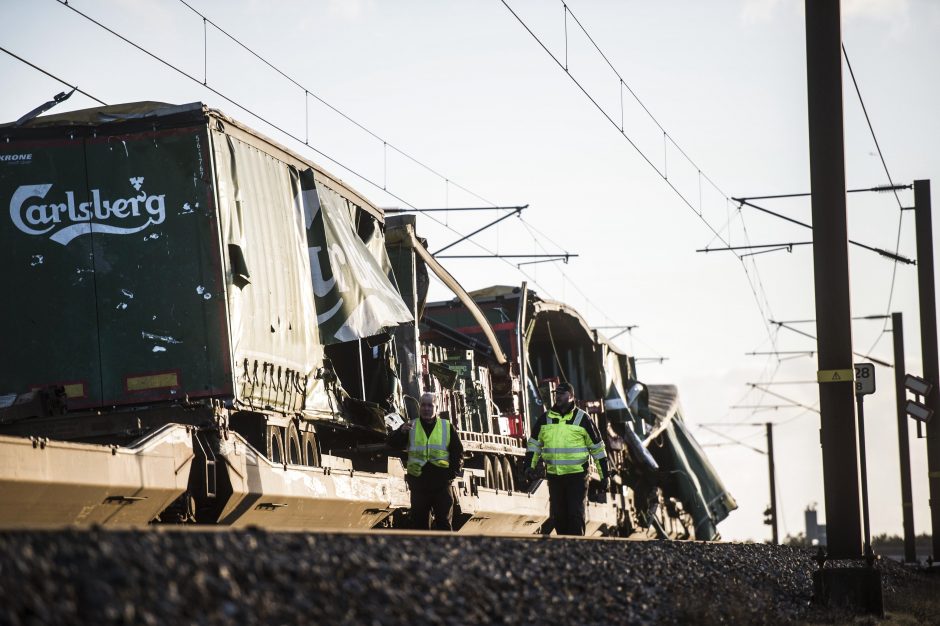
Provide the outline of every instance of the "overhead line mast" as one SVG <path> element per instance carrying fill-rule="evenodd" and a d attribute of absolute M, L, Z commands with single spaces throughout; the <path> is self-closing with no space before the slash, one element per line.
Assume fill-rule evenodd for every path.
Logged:
<path fill-rule="evenodd" d="M 824 484 L 829 556 L 838 560 L 862 557 L 862 537 L 855 407 L 854 396 L 848 256 L 841 59 L 841 19 L 840 2 L 805 0 L 807 84 L 813 229 L 814 281 L 819 354 L 818 369 Z M 849 373 L 835 382 L 837 372 Z"/>

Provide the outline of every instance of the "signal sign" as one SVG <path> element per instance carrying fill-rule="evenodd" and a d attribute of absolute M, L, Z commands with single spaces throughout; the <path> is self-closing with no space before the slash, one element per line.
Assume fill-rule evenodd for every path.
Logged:
<path fill-rule="evenodd" d="M 875 374 L 875 369 L 873 363 L 854 363 L 855 377 L 856 395 L 863 395 L 872 394 L 876 391 Z"/>

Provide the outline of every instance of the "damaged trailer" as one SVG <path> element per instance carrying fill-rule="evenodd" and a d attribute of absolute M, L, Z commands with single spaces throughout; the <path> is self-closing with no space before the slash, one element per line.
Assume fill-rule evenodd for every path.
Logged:
<path fill-rule="evenodd" d="M 145 102 L 39 117 L 19 127 L 0 125 L 0 154 L 18 154 L 0 164 L 0 197 L 9 208 L 10 220 L 0 220 L 0 254 L 19 305 L 0 309 L 6 357 L 0 366 L 0 526 L 180 522 L 300 529 L 406 525 L 409 499 L 401 455 L 384 446 L 387 429 L 416 414 L 417 399 L 423 391 L 436 391 L 465 444 L 467 470 L 455 483 L 455 526 L 462 532 L 533 534 L 550 530 L 546 484 L 522 485 L 523 442 L 561 374 L 576 371 L 584 405 L 603 428 L 619 482 L 606 495 L 594 487 L 588 513 L 589 533 L 715 538 L 715 526 L 735 505 L 681 423 L 681 413 L 637 381 L 631 360 L 611 347 L 570 308 L 540 299 L 525 288 L 468 293 L 429 255 L 411 217 L 390 218 L 337 177 L 202 103 L 177 106 Z M 453 302 L 427 304 L 429 272 L 435 273 L 457 296 Z M 565 362 L 549 359 L 557 344 Z"/>
<path fill-rule="evenodd" d="M 63 496 L 75 480 L 106 484 L 122 454 L 94 468 L 74 447 L 39 445 L 0 475 L 0 525 L 37 523 L 28 488 L 49 475 L 46 503 L 62 509 L 41 519 L 66 523 L 178 520 L 275 528 L 373 527 L 409 502 L 401 460 L 384 454 L 353 458 L 346 452 L 353 443 L 380 444 L 385 437 L 384 410 L 343 389 L 339 375 L 362 370 L 362 359 L 374 353 L 368 339 L 411 317 L 380 264 L 384 258 L 383 213 L 331 174 L 202 103 L 177 106 L 145 102 L 76 111 L 0 127 L 2 154 L 26 155 L 0 165 L 0 195 L 10 218 L 0 220 L 0 256 L 6 269 L 6 293 L 16 293 L 17 306 L 0 308 L 5 348 L 0 374 L 0 434 L 52 441 L 102 445 L 111 450 L 131 449 L 169 423 L 188 426 L 190 453 L 171 473 L 188 479 L 174 482 L 172 504 L 154 515 L 145 481 L 121 483 L 120 493 L 91 491 L 77 509 Z M 147 473 L 161 472 L 145 451 L 137 456 Z M 352 387 L 381 383 L 349 375 Z M 55 468 L 42 475 L 31 466 Z"/>
<path fill-rule="evenodd" d="M 601 493 L 599 480 L 592 480 L 589 493 L 588 527 L 596 532 L 708 540 L 719 538 L 717 526 L 737 505 L 684 424 L 674 385 L 645 385 L 637 380 L 635 361 L 618 350 L 569 306 L 542 298 L 524 286 L 518 287 L 497 286 L 470 292 L 475 304 L 483 310 L 502 347 L 511 355 L 509 366 L 498 365 L 481 350 L 483 330 L 459 300 L 429 303 L 423 311 L 421 338 L 427 345 L 442 344 L 450 348 L 442 365 L 451 371 L 464 372 L 465 362 L 450 355 L 455 350 L 469 359 L 472 354 L 491 367 L 492 404 L 500 417 L 494 416 L 493 426 L 512 436 L 524 436 L 552 400 L 555 386 L 564 380 L 575 385 L 579 405 L 595 420 L 606 444 L 613 481 L 609 493 Z M 446 397 L 451 386 L 431 369 Z M 511 471 L 517 480 L 523 474 L 518 455 Z"/>

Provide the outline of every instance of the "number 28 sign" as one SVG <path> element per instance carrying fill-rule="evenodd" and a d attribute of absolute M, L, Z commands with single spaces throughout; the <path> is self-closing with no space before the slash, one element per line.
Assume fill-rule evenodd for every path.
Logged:
<path fill-rule="evenodd" d="M 854 363 L 855 377 L 856 395 L 865 395 L 875 393 L 875 369 L 873 363 Z"/>

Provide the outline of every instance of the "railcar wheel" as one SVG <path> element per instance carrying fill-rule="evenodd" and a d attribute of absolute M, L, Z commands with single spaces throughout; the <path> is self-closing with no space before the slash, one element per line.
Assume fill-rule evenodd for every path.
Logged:
<path fill-rule="evenodd" d="M 284 463 L 285 455 L 285 449 L 282 431 L 280 427 L 273 425 L 267 425 L 267 455 L 270 461 L 277 464 Z"/>
<path fill-rule="evenodd" d="M 500 491 L 507 491 L 505 472 L 501 457 L 497 456 L 493 458 L 494 475 L 495 474 L 496 489 Z"/>
<path fill-rule="evenodd" d="M 302 436 L 303 442 L 304 460 L 304 464 L 311 467 L 319 467 L 321 464 L 319 452 L 315 433 L 311 432 L 304 432 Z"/>
<path fill-rule="evenodd" d="M 292 422 L 286 429 L 285 443 L 286 455 L 286 463 L 291 464 L 298 465 L 303 463 L 302 450 L 300 440 L 296 425 Z"/>
<path fill-rule="evenodd" d="M 488 455 L 484 455 L 484 487 L 492 489 L 496 489 L 496 475 L 494 465 L 491 459 Z"/>
<path fill-rule="evenodd" d="M 503 470 L 505 487 L 507 491 L 514 492 L 515 488 L 512 462 L 507 456 L 502 459 L 503 463 Z"/>

